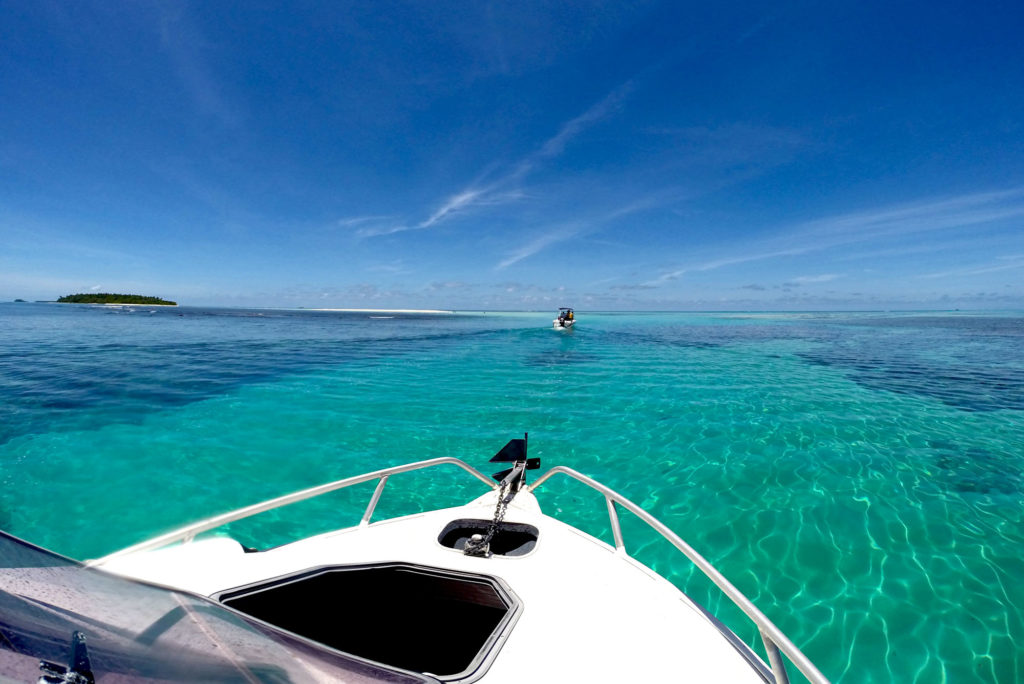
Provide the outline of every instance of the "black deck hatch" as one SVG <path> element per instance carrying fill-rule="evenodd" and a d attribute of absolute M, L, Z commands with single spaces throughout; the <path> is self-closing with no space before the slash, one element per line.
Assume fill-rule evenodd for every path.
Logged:
<path fill-rule="evenodd" d="M 370 565 L 322 567 L 222 592 L 214 597 L 227 606 L 268 623 L 346 653 L 407 670 L 429 674 L 446 681 L 471 681 L 482 675 L 495 656 L 522 608 L 517 597 L 498 578 L 404 563 L 387 563 Z"/>

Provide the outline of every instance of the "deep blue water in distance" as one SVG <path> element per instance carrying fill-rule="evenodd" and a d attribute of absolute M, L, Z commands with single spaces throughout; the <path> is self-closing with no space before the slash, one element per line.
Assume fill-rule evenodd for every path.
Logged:
<path fill-rule="evenodd" d="M 203 517 L 337 478 L 440 455 L 453 455 L 487 471 L 487 459 L 509 439 L 529 430 L 531 455 L 590 474 L 650 510 L 720 568 L 836 682 L 1024 682 L 1024 384 L 1024 316 L 1009 313 L 579 314 L 578 328 L 569 334 L 550 329 L 552 314 L 414 315 L 374 318 L 362 313 L 0 303 L 0 528 L 75 558 L 95 557 Z M 263 547 L 356 522 L 369 494 L 364 488 L 289 507 L 231 527 L 231 535 Z M 626 547 L 721 616 L 748 641 L 757 636 L 665 542 L 626 518 Z M 393 477 L 379 508 L 380 517 L 462 502 L 483 492 L 479 485 L 446 470 L 438 477 Z M 603 500 L 582 488 L 554 481 L 537 493 L 546 511 L 610 540 Z"/>

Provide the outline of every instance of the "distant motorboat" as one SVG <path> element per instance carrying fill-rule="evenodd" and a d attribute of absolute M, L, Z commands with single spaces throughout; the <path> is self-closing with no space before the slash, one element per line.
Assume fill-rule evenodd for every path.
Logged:
<path fill-rule="evenodd" d="M 555 329 L 566 330 L 572 329 L 576 321 L 573 309 L 568 307 L 560 307 L 558 315 L 553 321 L 553 326 Z"/>

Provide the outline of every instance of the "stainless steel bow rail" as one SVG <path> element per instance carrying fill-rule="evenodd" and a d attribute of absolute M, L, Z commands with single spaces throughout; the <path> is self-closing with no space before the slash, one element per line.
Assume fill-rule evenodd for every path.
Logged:
<path fill-rule="evenodd" d="M 86 562 L 88 566 L 102 565 L 111 560 L 137 552 L 155 549 L 178 542 L 189 543 L 199 534 L 251 516 L 368 481 L 377 480 L 377 485 L 358 526 L 368 525 L 389 477 L 396 474 L 447 464 L 458 466 L 495 490 L 499 486 L 485 475 L 459 459 L 451 457 L 441 457 L 404 465 L 392 467 L 328 483 L 255 504 L 206 519 L 134 545 L 100 558 Z"/>
<path fill-rule="evenodd" d="M 622 506 L 647 524 L 679 550 L 722 590 L 725 595 L 751 619 L 757 627 L 769 658 L 771 672 L 776 684 L 788 684 L 789 680 L 781 654 L 785 654 L 811 684 L 830 684 L 828 680 L 794 644 L 748 599 L 709 562 L 666 526 L 634 503 L 593 479 L 564 466 L 557 466 L 550 469 L 527 488 L 531 493 L 555 474 L 563 474 L 584 484 L 605 497 L 617 553 L 627 554 L 615 504 Z M 443 465 L 454 465 L 471 474 L 493 490 L 499 486 L 485 475 L 461 460 L 453 457 L 441 457 L 380 470 L 328 483 L 214 516 L 88 562 L 88 566 L 101 566 L 111 560 L 139 552 L 151 550 L 179 542 L 190 543 L 199 534 L 254 515 L 369 481 L 378 480 L 358 527 L 368 525 L 389 478 L 393 475 Z"/>
<path fill-rule="evenodd" d="M 680 551 L 718 587 L 739 608 L 752 620 L 757 627 L 769 658 L 771 672 L 777 684 L 789 684 L 789 679 L 780 652 L 785 654 L 811 684 L 830 684 L 828 680 L 786 635 L 766 617 L 762 612 L 708 561 L 665 525 L 635 504 L 611 489 L 571 468 L 556 466 L 547 471 L 527 488 L 532 492 L 555 474 L 563 474 L 582 483 L 604 495 L 617 552 L 627 553 L 615 505 L 619 505 L 631 512 L 657 532 Z"/>

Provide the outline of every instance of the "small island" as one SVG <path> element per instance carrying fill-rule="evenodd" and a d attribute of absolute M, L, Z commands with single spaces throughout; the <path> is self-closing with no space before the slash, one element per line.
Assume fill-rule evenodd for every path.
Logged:
<path fill-rule="evenodd" d="M 56 300 L 59 303 L 113 304 L 129 304 L 177 306 L 176 302 L 162 299 L 157 297 L 128 294 L 96 293 L 81 293 L 63 296 Z"/>

